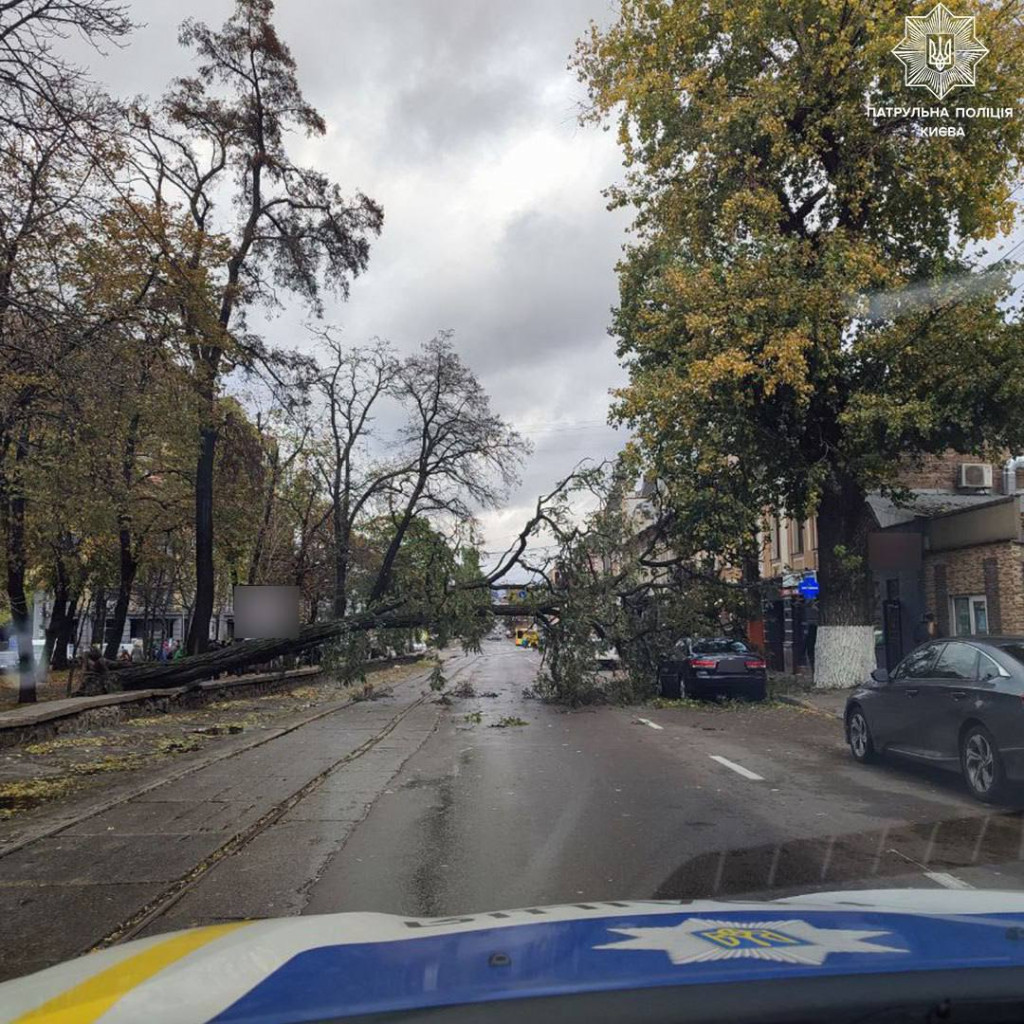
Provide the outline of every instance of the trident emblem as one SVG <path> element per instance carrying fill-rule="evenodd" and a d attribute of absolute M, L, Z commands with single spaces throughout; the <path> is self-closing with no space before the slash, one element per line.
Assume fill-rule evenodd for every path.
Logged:
<path fill-rule="evenodd" d="M 949 34 L 937 34 L 927 36 L 927 60 L 928 66 L 939 72 L 954 64 L 953 37 Z"/>
<path fill-rule="evenodd" d="M 975 16 L 956 16 L 940 2 L 926 16 L 905 16 L 905 31 L 903 39 L 891 52 L 904 66 L 904 82 L 907 87 L 927 89 L 937 100 L 943 100 L 952 89 L 976 86 L 976 65 L 990 52 L 977 38 L 975 31 Z"/>

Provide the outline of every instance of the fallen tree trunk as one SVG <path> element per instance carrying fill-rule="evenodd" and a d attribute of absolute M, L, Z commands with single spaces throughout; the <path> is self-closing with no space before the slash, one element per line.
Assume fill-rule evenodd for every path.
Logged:
<path fill-rule="evenodd" d="M 110 665 L 102 685 L 105 690 L 169 689 L 205 681 L 219 675 L 267 663 L 277 658 L 299 654 L 337 639 L 347 633 L 381 630 L 423 628 L 430 624 L 423 614 L 400 615 L 395 607 L 372 613 L 361 613 L 339 620 L 331 620 L 304 626 L 296 638 L 263 639 L 239 641 L 224 648 L 186 657 L 170 663 L 157 662 L 123 668 Z M 515 616 L 535 613 L 520 606 L 486 606 L 480 612 L 503 616 Z M 87 681 L 82 690 L 90 689 Z"/>
<path fill-rule="evenodd" d="M 186 657 L 169 663 L 154 663 L 110 670 L 109 677 L 111 686 L 118 689 L 131 690 L 154 688 L 173 688 L 207 680 L 217 675 L 267 663 L 279 657 L 299 654 L 332 641 L 348 632 L 364 632 L 371 629 L 413 628 L 424 625 L 423 616 L 391 617 L 377 613 L 352 616 L 342 620 L 331 620 L 302 627 L 296 638 L 259 639 L 239 641 L 224 648 Z"/>

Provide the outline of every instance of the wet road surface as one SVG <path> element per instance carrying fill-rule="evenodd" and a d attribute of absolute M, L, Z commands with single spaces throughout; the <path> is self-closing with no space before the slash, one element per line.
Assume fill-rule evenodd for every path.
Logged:
<path fill-rule="evenodd" d="M 902 886 L 1023 888 L 1024 833 L 1018 811 L 976 804 L 956 776 L 892 764 L 864 767 L 851 761 L 837 719 L 779 704 L 564 711 L 526 696 L 541 662 L 538 654 L 503 640 L 486 640 L 481 654 L 446 653 L 450 698 L 442 701 L 429 690 L 427 670 L 394 687 L 385 699 L 328 707 L 166 779 L 140 774 L 136 794 L 125 794 L 106 810 L 54 807 L 52 829 L 34 819 L 37 834 L 0 850 L 0 973 L 12 977 L 120 940 L 202 924 L 256 917 L 364 910 L 428 916 L 608 899 L 770 898 L 816 890 Z"/>
<path fill-rule="evenodd" d="M 605 708 L 567 712 L 522 697 L 540 657 L 503 641 L 486 644 L 485 657 L 466 673 L 478 693 L 497 692 L 497 697 L 460 700 L 391 782 L 365 819 L 311 887 L 304 913 L 370 909 L 414 915 L 443 915 L 556 902 L 633 898 L 765 897 L 836 888 L 897 886 L 1018 887 L 1023 884 L 1020 816 L 973 802 L 956 777 L 903 766 L 862 766 L 852 762 L 835 719 L 788 706 L 643 710 Z M 506 715 L 522 718 L 527 725 L 494 728 Z"/>

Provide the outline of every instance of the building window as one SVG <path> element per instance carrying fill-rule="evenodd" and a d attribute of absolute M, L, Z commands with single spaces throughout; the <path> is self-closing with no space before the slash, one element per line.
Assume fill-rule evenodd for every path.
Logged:
<path fill-rule="evenodd" d="M 771 559 L 776 560 L 781 559 L 781 522 L 779 516 L 773 516 L 771 524 Z"/>
<path fill-rule="evenodd" d="M 957 636 L 984 635 L 989 633 L 987 600 L 984 596 L 976 595 L 956 596 L 950 599 L 953 634 Z"/>
<path fill-rule="evenodd" d="M 802 555 L 805 551 L 805 523 L 801 521 L 790 520 L 790 527 L 792 542 L 792 554 L 797 555 Z"/>

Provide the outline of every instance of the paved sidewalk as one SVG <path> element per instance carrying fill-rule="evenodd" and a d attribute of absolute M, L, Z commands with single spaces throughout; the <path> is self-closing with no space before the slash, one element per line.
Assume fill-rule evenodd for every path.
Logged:
<path fill-rule="evenodd" d="M 295 857 L 294 874 L 300 884 L 308 880 L 320 857 L 335 849 L 345 827 L 329 824 L 341 817 L 351 828 L 375 793 L 373 783 L 387 784 L 387 767 L 401 765 L 400 738 L 412 744 L 433 727 L 432 715 L 416 711 L 433 705 L 423 705 L 427 670 L 394 687 L 389 698 L 350 704 L 313 716 L 303 725 L 125 799 L 101 813 L 66 823 L 60 832 L 36 839 L 0 857 L 0 977 L 18 976 L 80 954 L 95 945 L 148 924 L 147 910 L 163 907 L 179 893 L 183 895 L 213 864 L 242 850 L 276 820 L 293 822 L 270 851 L 255 845 L 252 853 L 275 859 Z M 394 729 L 386 765 L 362 761 L 361 756 Z M 180 907 L 190 917 L 206 917 L 213 908 L 188 899 Z M 316 794 L 318 810 L 307 824 L 296 810 Z M 339 776 L 356 771 L 368 785 L 349 788 Z M 287 894 L 278 894 L 282 911 L 297 912 Z M 229 909 L 222 899 L 214 901 L 218 915 Z M 238 917 L 251 912 L 251 906 L 237 906 Z"/>

